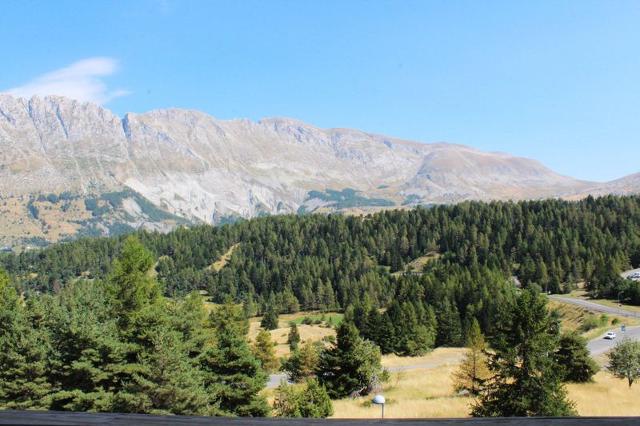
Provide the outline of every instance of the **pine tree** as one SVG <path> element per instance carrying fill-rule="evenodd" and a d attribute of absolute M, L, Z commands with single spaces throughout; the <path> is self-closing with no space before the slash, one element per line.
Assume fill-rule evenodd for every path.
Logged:
<path fill-rule="evenodd" d="M 562 380 L 564 381 L 580 383 L 592 381 L 594 375 L 598 372 L 599 368 L 597 364 L 591 357 L 587 345 L 586 339 L 575 333 L 561 335 L 559 346 L 555 354 L 556 361 L 561 369 Z"/>
<path fill-rule="evenodd" d="M 51 346 L 55 349 L 49 358 L 52 366 L 49 378 L 55 390 L 49 397 L 50 404 L 49 409 L 61 411 L 111 411 L 113 398 L 116 392 L 122 389 L 124 375 L 116 374 L 121 370 L 116 365 L 126 362 L 124 358 L 128 345 L 121 341 L 116 319 L 109 304 L 105 287 L 102 283 L 83 281 L 78 281 L 65 286 L 59 293 L 46 307 L 48 314 L 48 327 L 50 331 Z"/>
<path fill-rule="evenodd" d="M 289 380 L 293 382 L 300 382 L 314 376 L 318 367 L 320 356 L 321 345 L 315 342 L 307 342 L 299 348 L 293 351 L 288 359 L 283 364 L 283 371 L 287 373 Z"/>
<path fill-rule="evenodd" d="M 459 346 L 462 342 L 462 327 L 459 313 L 456 306 L 451 304 L 450 300 L 446 299 L 437 313 L 438 327 L 436 341 L 436 345 L 441 346 Z"/>
<path fill-rule="evenodd" d="M 278 314 L 273 303 L 268 304 L 263 317 L 260 324 L 263 329 L 267 330 L 273 330 L 279 328 Z"/>
<path fill-rule="evenodd" d="M 155 387 L 163 385 L 170 381 L 166 374 L 175 374 L 169 370 L 176 367 L 182 362 L 180 357 L 187 354 L 178 353 L 184 348 L 175 339 L 167 340 L 172 321 L 158 283 L 153 273 L 154 258 L 150 251 L 145 248 L 136 237 L 130 236 L 125 239 L 120 255 L 114 260 L 112 271 L 107 279 L 106 288 L 111 297 L 110 304 L 117 323 L 119 339 L 122 343 L 121 352 L 106 369 L 112 374 L 115 384 L 112 410 L 120 412 L 147 412 L 152 411 L 165 412 L 168 408 L 162 406 L 162 401 L 158 401 L 152 395 Z M 175 359 L 166 359 L 160 357 L 167 354 L 162 346 L 163 340 L 173 345 L 168 350 Z M 154 360 L 172 365 L 165 371 L 161 365 L 153 365 Z M 170 380 L 179 380 L 176 376 Z M 190 393 L 190 389 L 184 391 Z M 176 383 L 175 387 L 181 386 Z M 196 394 L 200 391 L 195 389 Z"/>
<path fill-rule="evenodd" d="M 204 383 L 210 397 L 211 405 L 216 405 L 224 415 L 252 416 L 266 416 L 270 410 L 266 400 L 258 393 L 266 386 L 267 376 L 260 366 L 260 362 L 252 353 L 245 339 L 247 328 L 246 321 L 239 309 L 232 305 L 228 304 L 213 312 L 211 318 L 212 325 L 215 336 L 215 344 L 204 353 L 201 358 L 201 367 L 204 372 Z"/>
<path fill-rule="evenodd" d="M 203 415 L 219 414 L 214 404 L 210 406 L 209 397 L 203 384 L 204 378 L 202 372 L 192 366 L 179 332 L 167 330 L 156 330 L 152 332 L 153 350 L 141 354 L 141 369 L 143 374 L 134 375 L 131 381 L 126 384 L 123 390 L 114 396 L 113 407 L 115 411 L 158 414 Z"/>
<path fill-rule="evenodd" d="M 257 309 L 253 293 L 248 293 L 243 303 L 243 311 L 246 318 L 250 318 L 256 315 Z"/>
<path fill-rule="evenodd" d="M 369 341 L 365 341 L 360 337 L 356 327 L 348 321 L 343 321 L 337 330 L 337 342 L 333 347 L 325 350 L 321 353 L 317 376 L 320 383 L 324 385 L 332 398 L 340 398 L 355 393 L 362 395 L 369 393 L 371 389 L 382 376 L 381 357 L 379 348 Z"/>
<path fill-rule="evenodd" d="M 454 374 L 454 388 L 458 391 L 467 391 L 472 395 L 477 395 L 482 387 L 485 381 L 491 376 L 487 366 L 487 358 L 485 352 L 487 348 L 484 337 L 480 330 L 478 322 L 474 319 L 468 333 L 467 340 L 467 352 L 459 368 Z"/>
<path fill-rule="evenodd" d="M 137 238 L 130 236 L 124 242 L 120 256 L 114 260 L 111 273 L 107 279 L 112 297 L 112 301 L 115 316 L 119 319 L 120 326 L 124 331 L 133 324 L 141 313 L 151 305 L 159 303 L 162 295 L 159 286 L 152 273 L 154 262 L 152 254 L 141 244 Z"/>
<path fill-rule="evenodd" d="M 0 268 L 0 409 L 47 409 L 45 398 L 51 387 L 47 379 L 48 367 L 47 362 L 48 354 L 46 339 L 42 332 L 34 329 L 28 319 L 28 315 L 22 302 L 4 270 Z"/>
<path fill-rule="evenodd" d="M 290 330 L 288 335 L 287 342 L 289 345 L 291 351 L 295 351 L 297 349 L 301 339 L 298 329 L 297 324 L 292 322 L 290 326 Z"/>
<path fill-rule="evenodd" d="M 270 373 L 276 371 L 279 366 L 279 362 L 275 355 L 274 344 L 271 338 L 271 334 L 265 330 L 260 330 L 256 337 L 254 344 L 252 348 L 254 354 L 260 362 L 262 367 L 265 371 Z"/>
<path fill-rule="evenodd" d="M 331 416 L 333 413 L 332 403 L 326 390 L 316 379 L 308 379 L 304 386 L 290 385 L 285 382 L 281 383 L 276 390 L 274 405 L 275 415 L 279 417 L 296 418 L 325 418 Z"/>
<path fill-rule="evenodd" d="M 560 370 L 553 356 L 558 346 L 558 325 L 551 317 L 546 307 L 546 297 L 539 294 L 535 288 L 524 290 L 513 305 L 507 306 L 498 321 L 495 337 L 491 340 L 494 353 L 490 356 L 489 367 L 493 376 L 481 391 L 478 403 L 473 407 L 472 414 L 476 416 L 563 416 L 575 414 L 572 404 L 566 400 L 566 392 L 561 383 Z"/>

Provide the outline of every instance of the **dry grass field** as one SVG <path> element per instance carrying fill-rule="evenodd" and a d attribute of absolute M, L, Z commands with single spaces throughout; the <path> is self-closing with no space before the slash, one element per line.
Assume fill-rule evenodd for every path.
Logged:
<path fill-rule="evenodd" d="M 473 399 L 468 397 L 455 395 L 451 375 L 458 366 L 454 364 L 435 368 L 404 371 L 391 374 L 391 380 L 383 387 L 383 393 L 388 401 L 385 410 L 385 418 L 421 418 L 468 417 Z M 579 416 L 640 416 L 640 384 L 629 388 L 624 380 L 615 378 L 605 370 L 596 375 L 593 383 L 567 385 L 568 396 L 574 403 Z M 380 414 L 380 407 L 370 404 L 370 397 L 355 399 L 345 399 L 334 402 L 334 418 L 378 418 Z M 394 361 L 384 360 L 384 365 L 397 365 Z M 421 358 L 423 362 L 429 362 L 429 355 Z M 434 351 L 434 356 L 440 357 L 444 354 Z"/>
<path fill-rule="evenodd" d="M 404 271 L 398 271 L 391 274 L 397 276 L 401 275 L 407 272 L 421 273 L 423 270 L 425 265 L 430 262 L 437 259 L 442 255 L 436 252 L 429 252 L 428 254 L 419 257 L 413 260 L 406 265 Z"/>
<path fill-rule="evenodd" d="M 389 382 L 384 385 L 383 392 L 387 401 L 385 408 L 385 418 L 429 418 L 464 417 L 468 416 L 471 398 L 456 395 L 453 389 L 453 383 L 451 377 L 458 365 L 453 364 L 429 369 L 419 369 L 392 373 Z M 372 405 L 369 397 L 354 399 L 345 399 L 334 402 L 334 418 L 380 418 L 380 407 Z"/>
<path fill-rule="evenodd" d="M 209 267 L 212 271 L 218 272 L 228 263 L 234 251 L 239 247 L 239 243 L 232 245 L 228 251 L 224 254 Z"/>
<path fill-rule="evenodd" d="M 402 357 L 395 355 L 385 355 L 382 359 L 382 365 L 388 369 L 400 369 L 404 367 L 419 366 L 427 368 L 432 366 L 449 365 L 458 365 L 461 361 L 465 352 L 465 348 L 458 348 L 440 347 L 425 355 L 417 357 Z"/>
<path fill-rule="evenodd" d="M 270 331 L 273 342 L 276 343 L 275 350 L 277 357 L 289 356 L 290 350 L 287 341 L 288 334 L 290 329 L 289 322 L 296 322 L 302 343 L 319 341 L 328 336 L 335 336 L 335 328 L 321 325 L 311 325 L 301 324 L 300 322 L 306 315 L 313 318 L 323 316 L 318 312 L 301 312 L 294 314 L 284 314 L 279 316 L 279 328 L 274 330 Z M 261 316 L 250 319 L 249 340 L 253 341 L 260 330 L 260 324 Z M 325 318 L 341 318 L 341 315 L 333 313 L 327 313 Z"/>
<path fill-rule="evenodd" d="M 575 403 L 578 413 L 582 416 L 640 416 L 640 386 L 637 384 L 629 388 L 625 380 L 615 378 L 606 371 L 601 371 L 596 375 L 593 383 L 581 384 L 571 384 L 567 385 L 569 397 Z"/>

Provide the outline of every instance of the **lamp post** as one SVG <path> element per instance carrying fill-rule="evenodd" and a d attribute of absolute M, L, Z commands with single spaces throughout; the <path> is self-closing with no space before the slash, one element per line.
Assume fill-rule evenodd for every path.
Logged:
<path fill-rule="evenodd" d="M 384 419 L 384 411 L 385 401 L 385 397 L 381 395 L 377 395 L 373 398 L 372 402 L 377 405 L 381 405 L 382 413 L 381 411 L 382 415 L 381 418 Z"/>

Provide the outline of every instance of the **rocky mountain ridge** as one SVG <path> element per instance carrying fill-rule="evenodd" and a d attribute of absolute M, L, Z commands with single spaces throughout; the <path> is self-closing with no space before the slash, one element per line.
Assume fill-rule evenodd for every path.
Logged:
<path fill-rule="evenodd" d="M 557 174 L 536 161 L 500 153 L 487 153 L 466 146 L 444 143 L 420 143 L 348 129 L 321 129 L 297 120 L 274 118 L 255 122 L 248 120 L 220 120 L 198 111 L 167 109 L 138 114 L 128 113 L 121 119 L 106 108 L 57 96 L 27 99 L 0 94 L 0 198 L 67 192 L 87 196 L 123 190 L 132 190 L 166 212 L 194 221 L 217 223 L 233 218 L 317 210 L 363 209 L 436 203 L 449 203 L 472 199 L 528 199 L 550 197 L 568 197 L 593 191 L 607 192 L 607 185 L 581 181 Z M 612 183 L 614 189 L 622 184 Z"/>

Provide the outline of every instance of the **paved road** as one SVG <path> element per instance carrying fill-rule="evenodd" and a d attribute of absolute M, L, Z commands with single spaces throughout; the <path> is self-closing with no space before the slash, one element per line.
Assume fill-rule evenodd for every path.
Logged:
<path fill-rule="evenodd" d="M 640 326 L 635 326 L 633 327 L 626 327 L 626 331 L 622 332 L 620 327 L 612 328 L 612 329 L 617 335 L 616 339 L 612 340 L 604 339 L 604 334 L 592 340 L 588 344 L 588 348 L 592 356 L 600 355 L 614 348 L 617 342 L 625 338 L 636 340 L 640 340 Z"/>
<path fill-rule="evenodd" d="M 579 299 L 558 295 L 550 295 L 549 297 L 553 300 L 562 301 L 560 302 L 576 305 L 591 310 L 625 317 L 634 318 L 640 318 L 640 313 L 635 312 L 616 307 L 607 306 L 581 299 Z"/>
<path fill-rule="evenodd" d="M 615 347 L 616 342 L 624 338 L 628 338 L 636 340 L 640 340 L 640 326 L 626 327 L 626 331 L 622 333 L 620 325 L 616 327 L 612 327 L 611 331 L 616 332 L 617 338 L 613 340 L 603 339 L 605 333 L 589 342 L 588 347 L 593 357 L 604 353 Z M 640 313 L 629 311 L 623 308 L 607 306 L 585 300 L 566 297 L 558 295 L 551 295 L 550 298 L 561 302 L 576 305 L 593 311 L 606 313 L 631 318 L 640 318 Z M 628 274 L 634 271 L 627 271 Z"/>
<path fill-rule="evenodd" d="M 270 389 L 278 387 L 283 380 L 287 380 L 287 375 L 283 373 L 279 373 L 275 374 L 271 374 L 267 383 L 266 388 Z"/>

